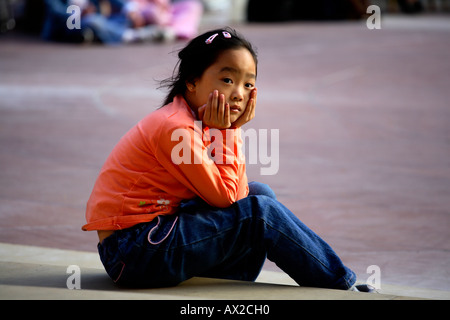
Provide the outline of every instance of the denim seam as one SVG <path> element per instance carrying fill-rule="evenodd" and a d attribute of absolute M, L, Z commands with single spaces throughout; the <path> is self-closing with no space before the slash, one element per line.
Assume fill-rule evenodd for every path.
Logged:
<path fill-rule="evenodd" d="M 114 283 L 118 283 L 117 282 L 121 277 L 125 267 L 125 263 L 122 261 L 119 262 L 123 265 L 122 266 L 121 270 L 119 274 L 115 280 L 113 280 Z"/>

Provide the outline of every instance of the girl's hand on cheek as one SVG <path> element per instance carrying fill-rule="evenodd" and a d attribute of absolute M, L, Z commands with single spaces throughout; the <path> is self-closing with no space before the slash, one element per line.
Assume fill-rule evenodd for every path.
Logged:
<path fill-rule="evenodd" d="M 231 126 L 230 117 L 230 110 L 229 105 L 225 103 L 225 98 L 223 94 L 219 94 L 218 90 L 214 90 L 209 96 L 207 103 L 198 109 L 199 119 L 207 126 L 211 128 L 222 129 L 226 129 Z"/>
<path fill-rule="evenodd" d="M 255 111 L 257 96 L 257 88 L 254 88 L 250 94 L 250 98 L 247 104 L 246 108 L 244 112 L 232 125 L 235 129 L 242 126 L 253 119 L 255 116 Z"/>

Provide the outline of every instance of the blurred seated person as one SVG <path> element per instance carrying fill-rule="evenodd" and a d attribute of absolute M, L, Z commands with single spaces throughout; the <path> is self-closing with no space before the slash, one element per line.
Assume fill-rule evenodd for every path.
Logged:
<path fill-rule="evenodd" d="M 128 0 L 125 6 L 125 12 L 133 28 L 153 27 L 160 32 L 161 40 L 182 39 L 190 39 L 196 36 L 203 12 L 203 6 L 200 0 Z"/>
<path fill-rule="evenodd" d="M 49 41 L 76 42 L 89 42 L 96 41 L 106 44 L 122 43 L 123 39 L 123 35 L 128 26 L 128 23 L 123 11 L 126 0 L 45 0 L 46 12 L 43 28 L 41 34 L 42 38 Z M 67 21 L 74 13 L 67 13 L 67 10 L 70 5 L 77 5 L 80 9 L 80 29 L 74 28 L 70 29 L 67 25 Z"/>

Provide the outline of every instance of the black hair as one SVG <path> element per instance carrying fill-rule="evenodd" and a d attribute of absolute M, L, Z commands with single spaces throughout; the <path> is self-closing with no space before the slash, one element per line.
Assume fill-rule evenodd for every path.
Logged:
<path fill-rule="evenodd" d="M 226 50 L 244 48 L 248 50 L 252 56 L 257 66 L 257 54 L 250 42 L 240 35 L 233 29 L 226 27 L 227 28 L 212 30 L 204 33 L 191 40 L 188 45 L 178 52 L 178 56 L 179 60 L 174 69 L 172 77 L 165 79 L 160 82 L 160 88 L 168 88 L 169 92 L 166 97 L 163 106 L 173 101 L 174 97 L 178 95 L 184 95 L 187 88 L 185 83 L 191 82 L 202 75 L 205 70 L 215 62 L 220 54 Z M 214 39 L 208 43 L 205 42 L 212 38 Z"/>

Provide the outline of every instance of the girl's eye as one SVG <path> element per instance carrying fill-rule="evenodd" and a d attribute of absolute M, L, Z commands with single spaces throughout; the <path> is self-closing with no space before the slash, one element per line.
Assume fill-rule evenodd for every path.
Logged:
<path fill-rule="evenodd" d="M 255 86 L 251 83 L 248 83 L 244 85 L 248 88 L 252 88 Z"/>
<path fill-rule="evenodd" d="M 232 82 L 233 81 L 229 78 L 224 78 L 223 81 L 228 84 L 231 84 Z"/>

